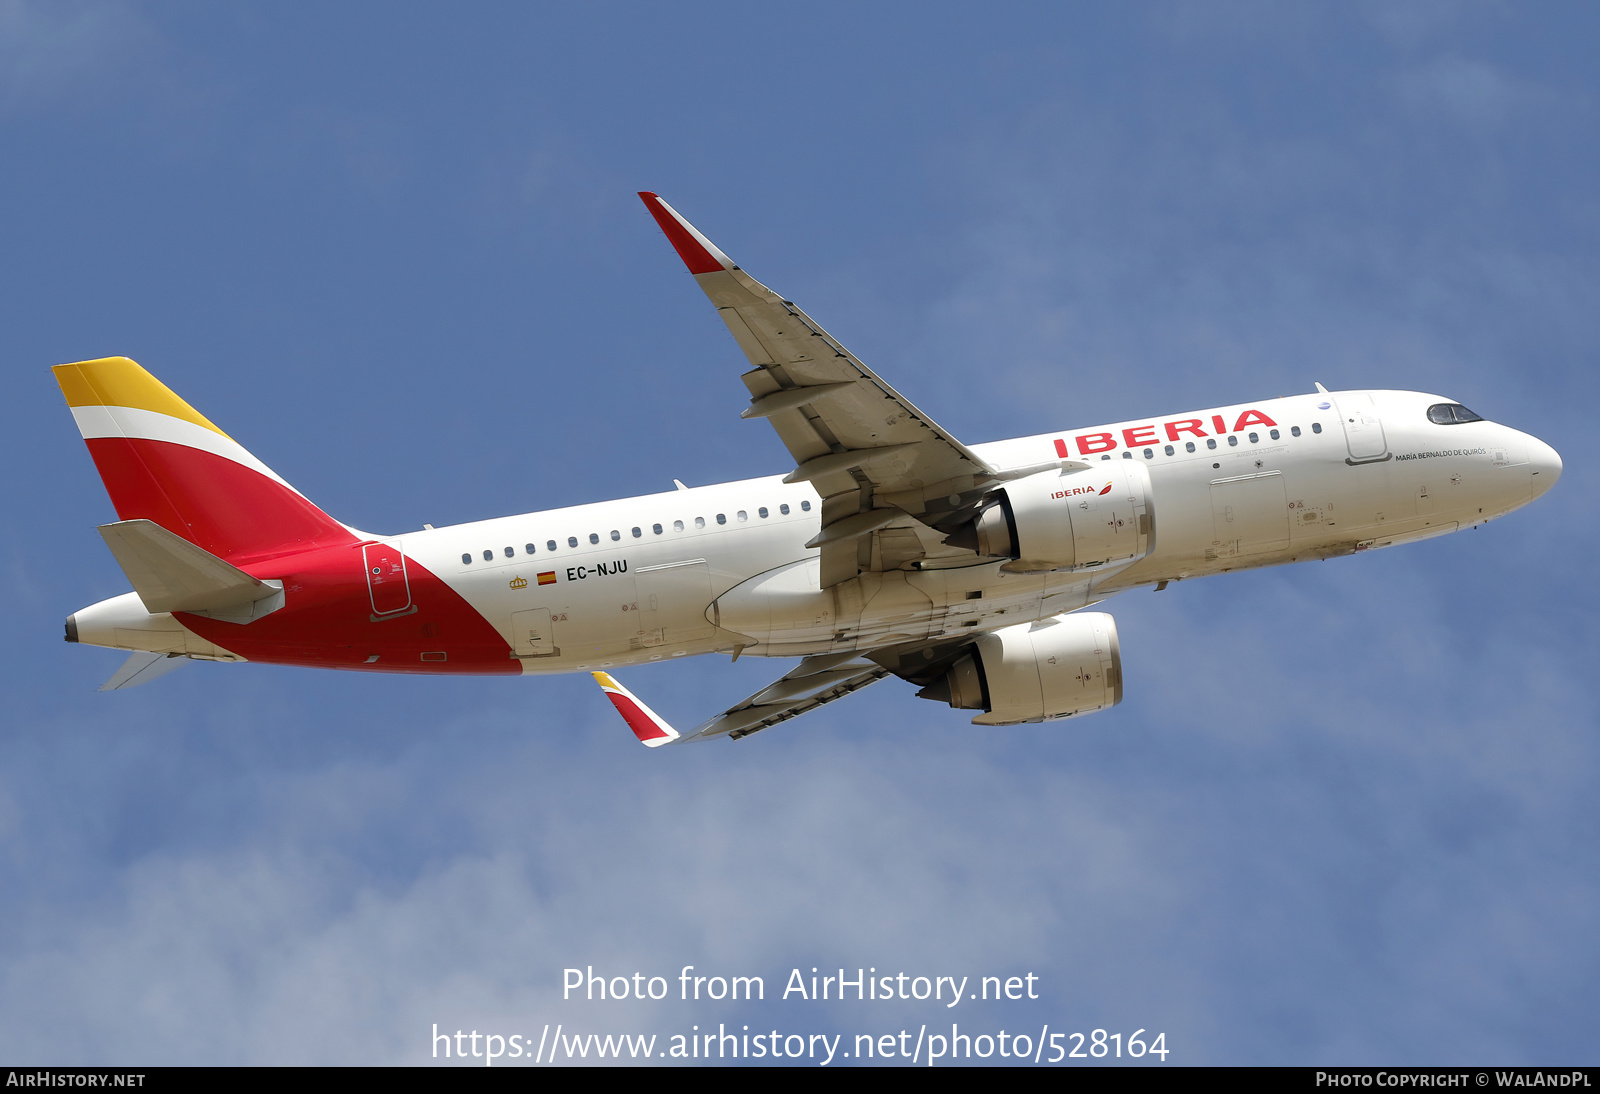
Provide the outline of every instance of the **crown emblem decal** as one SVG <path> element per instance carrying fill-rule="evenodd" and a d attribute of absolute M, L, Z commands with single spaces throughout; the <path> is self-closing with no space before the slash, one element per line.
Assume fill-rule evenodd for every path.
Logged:
<path fill-rule="evenodd" d="M 509 583 L 510 588 L 515 589 L 520 589 L 528 587 L 528 581 L 520 576 L 512 579 Z"/>

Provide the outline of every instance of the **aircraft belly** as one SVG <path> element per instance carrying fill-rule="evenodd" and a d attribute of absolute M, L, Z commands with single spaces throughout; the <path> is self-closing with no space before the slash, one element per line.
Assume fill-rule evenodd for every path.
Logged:
<path fill-rule="evenodd" d="M 911 582 L 906 571 L 865 572 L 828 590 L 835 598 L 835 631 L 831 648 L 839 651 L 910 642 L 927 638 L 933 630 L 934 601 L 924 590 Z"/>
<path fill-rule="evenodd" d="M 818 588 L 820 561 L 814 556 L 780 565 L 719 596 L 712 613 L 722 630 L 735 632 L 751 642 L 751 653 L 768 656 L 802 656 L 894 645 L 1039 618 L 1046 595 L 1063 611 L 1086 604 L 1093 578 L 1089 575 L 1023 575 L 1002 573 L 997 563 L 958 568 L 864 573 L 825 590 Z"/>

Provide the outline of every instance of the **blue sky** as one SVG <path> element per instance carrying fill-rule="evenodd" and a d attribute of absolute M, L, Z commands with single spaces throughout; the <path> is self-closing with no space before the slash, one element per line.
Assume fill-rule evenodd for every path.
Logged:
<path fill-rule="evenodd" d="M 38 1063 L 422 1062 L 433 1026 L 527 1034 L 543 1027 L 668 1035 L 722 1022 L 851 1036 L 958 1020 L 969 1029 L 1164 1031 L 1175 1063 L 1594 1063 L 1600 923 L 1592 506 L 1600 212 L 1600 11 L 1583 4 L 645 6 L 140 5 L 0 2 L 0 311 L 9 399 L 3 400 L 7 705 L 0 755 L 0 1059 Z M 743 358 L 634 195 L 656 189 L 747 269 L 801 305 L 958 437 L 975 442 L 1309 390 L 1385 386 L 1438 392 L 1555 445 L 1567 468 L 1549 497 L 1484 529 L 1369 556 L 1216 578 L 1114 600 L 1129 689 L 1121 707 L 1081 721 L 984 732 L 894 680 L 749 741 L 646 753 L 585 677 L 516 680 L 375 679 L 267 666 L 194 665 L 135 692 L 96 694 L 120 656 L 59 641 L 62 617 L 127 585 L 93 528 L 114 516 L 47 367 L 113 353 L 137 359 L 328 511 L 384 533 L 786 470 L 786 454 L 763 422 L 741 422 Z M 792 967 L 1039 976 L 1041 999 L 944 1014 L 929 1005 L 562 1003 L 563 967 L 670 975 L 689 965 L 783 984 Z M 667 717 L 689 724 L 762 685 L 782 664 L 707 658 L 621 674 Z"/>

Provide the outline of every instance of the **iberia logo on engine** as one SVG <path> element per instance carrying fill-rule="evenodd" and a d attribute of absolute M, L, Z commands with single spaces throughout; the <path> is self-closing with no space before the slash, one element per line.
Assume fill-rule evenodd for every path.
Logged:
<path fill-rule="evenodd" d="M 1051 499 L 1062 499 L 1074 496 L 1091 494 L 1103 496 L 1111 491 L 1113 485 L 1113 481 L 1108 481 L 1103 488 L 1096 488 L 1092 486 L 1081 486 L 1055 492 L 1051 495 Z"/>

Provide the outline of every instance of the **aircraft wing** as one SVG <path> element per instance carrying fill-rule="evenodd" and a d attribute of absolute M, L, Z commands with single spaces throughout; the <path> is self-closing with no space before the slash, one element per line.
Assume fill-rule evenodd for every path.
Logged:
<path fill-rule="evenodd" d="M 797 463 L 785 482 L 810 481 L 823 498 L 820 533 L 808 546 L 821 548 L 821 586 L 827 588 L 867 570 L 894 569 L 922 556 L 928 544 L 971 515 L 986 488 L 1001 475 L 868 368 L 797 307 L 749 276 L 655 193 L 639 194 L 754 367 L 742 377 L 753 399 L 743 418 L 767 418 Z M 916 523 L 942 530 L 919 538 Z"/>
<path fill-rule="evenodd" d="M 779 680 L 685 734 L 681 734 L 607 673 L 597 672 L 592 674 L 641 742 L 649 748 L 725 736 L 735 740 L 796 717 L 849 694 L 891 674 L 888 669 L 850 653 L 807 658 Z"/>

